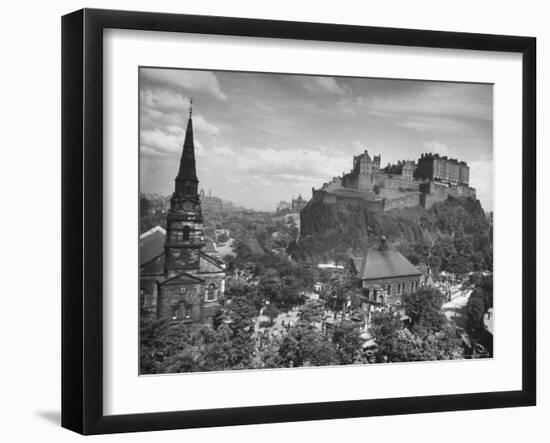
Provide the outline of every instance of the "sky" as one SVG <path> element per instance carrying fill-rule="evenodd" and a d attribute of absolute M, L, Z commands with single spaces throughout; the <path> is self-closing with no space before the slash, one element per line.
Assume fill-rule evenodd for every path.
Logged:
<path fill-rule="evenodd" d="M 193 123 L 199 188 L 250 209 L 273 211 L 280 200 L 289 201 L 300 194 L 307 199 L 311 198 L 311 190 L 351 169 L 353 157 L 366 149 L 371 156 L 381 154 L 381 166 L 404 159 L 417 160 L 421 153 L 432 152 L 466 161 L 470 167 L 470 185 L 476 188 L 478 198 L 487 212 L 493 209 L 493 85 L 481 84 L 342 77 L 150 68 L 140 68 L 140 191 L 147 193 L 172 194 L 178 169 L 189 111 L 189 99 L 193 98 Z"/>

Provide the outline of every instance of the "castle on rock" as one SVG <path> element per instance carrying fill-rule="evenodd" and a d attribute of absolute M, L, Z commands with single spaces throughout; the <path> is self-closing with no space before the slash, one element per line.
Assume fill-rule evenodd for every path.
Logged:
<path fill-rule="evenodd" d="M 381 154 L 371 157 L 367 150 L 353 158 L 353 166 L 350 172 L 339 177 L 335 177 L 329 182 L 324 184 L 318 189 L 312 188 L 313 199 L 323 199 L 329 202 L 338 198 L 360 198 L 373 210 L 385 211 L 406 207 L 421 206 L 428 209 L 435 203 L 446 199 L 450 196 L 455 197 L 476 197 L 475 189 L 469 186 L 469 167 L 465 162 L 431 153 L 422 154 L 416 163 L 411 161 L 400 162 L 396 165 L 388 165 L 385 169 L 381 168 Z"/>

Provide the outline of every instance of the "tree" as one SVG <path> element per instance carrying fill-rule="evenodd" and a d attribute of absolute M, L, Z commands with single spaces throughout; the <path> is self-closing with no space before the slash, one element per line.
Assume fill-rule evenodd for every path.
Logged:
<path fill-rule="evenodd" d="M 337 325 L 333 333 L 332 342 L 336 350 L 341 365 L 354 363 L 361 351 L 361 343 L 359 329 L 350 322 L 342 322 L 341 324 Z"/>
<path fill-rule="evenodd" d="M 271 303 L 265 307 L 263 311 L 263 314 L 269 318 L 271 324 L 273 324 L 274 319 L 280 314 L 280 311 L 275 304 Z"/>
<path fill-rule="evenodd" d="M 431 331 L 440 329 L 444 322 L 444 318 L 441 312 L 441 307 L 444 301 L 444 297 L 438 288 L 422 287 L 417 291 L 409 294 L 405 294 L 404 299 L 404 306 L 406 314 L 411 318 L 411 327 L 419 329 L 423 329 Z"/>
<path fill-rule="evenodd" d="M 355 280 L 347 275 L 340 273 L 334 274 L 326 285 L 324 296 L 327 300 L 328 304 L 333 308 L 335 312 L 344 310 L 347 303 L 350 299 L 352 294 L 360 291 Z"/>
<path fill-rule="evenodd" d="M 402 326 L 401 322 L 390 313 L 383 312 L 373 315 L 371 331 L 378 346 L 377 362 L 384 362 L 429 361 L 460 358 L 462 354 L 461 341 L 453 325 L 445 325 L 439 330 L 430 332 L 421 336 Z"/>
<path fill-rule="evenodd" d="M 310 366 L 325 366 L 339 363 L 337 354 L 333 346 L 325 336 L 312 327 L 302 326 L 297 326 L 290 329 L 283 339 L 279 348 L 279 354 L 283 365 L 287 367 Z"/>
<path fill-rule="evenodd" d="M 320 303 L 316 301 L 312 301 L 307 303 L 301 308 L 300 319 L 308 323 L 317 322 L 322 321 L 323 317 L 323 307 Z"/>
<path fill-rule="evenodd" d="M 485 329 L 483 321 L 485 310 L 484 294 L 482 288 L 475 288 L 472 292 L 468 300 L 466 307 L 467 322 L 466 325 L 468 333 L 474 337 L 478 336 Z"/>

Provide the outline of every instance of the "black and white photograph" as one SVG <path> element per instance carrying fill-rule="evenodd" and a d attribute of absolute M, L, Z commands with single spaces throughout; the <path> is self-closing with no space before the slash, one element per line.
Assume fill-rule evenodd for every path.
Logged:
<path fill-rule="evenodd" d="M 377 364 L 493 358 L 493 84 L 383 78 L 340 77 L 252 72 L 208 71 L 161 67 L 139 67 L 139 243 L 140 375 L 155 374 Z"/>

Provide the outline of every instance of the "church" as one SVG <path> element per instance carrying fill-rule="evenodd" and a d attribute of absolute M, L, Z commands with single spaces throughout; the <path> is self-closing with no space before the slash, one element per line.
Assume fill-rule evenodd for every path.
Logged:
<path fill-rule="evenodd" d="M 211 323 L 213 317 L 222 305 L 225 288 L 225 265 L 215 256 L 209 253 L 204 236 L 203 220 L 196 170 L 192 115 L 192 107 L 190 107 L 184 143 L 178 173 L 175 179 L 175 190 L 170 200 L 170 208 L 167 215 L 166 230 L 158 226 L 140 236 L 140 302 L 142 308 L 155 310 L 158 318 L 168 318 L 176 322 L 191 323 Z"/>

